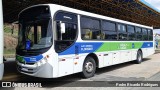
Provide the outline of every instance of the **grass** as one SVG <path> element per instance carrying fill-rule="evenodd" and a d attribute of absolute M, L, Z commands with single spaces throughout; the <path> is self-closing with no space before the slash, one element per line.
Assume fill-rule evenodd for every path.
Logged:
<path fill-rule="evenodd" d="M 15 50 L 8 50 L 4 49 L 4 57 L 7 58 L 14 58 L 15 56 L 15 52 L 16 54 Z"/>
<path fill-rule="evenodd" d="M 4 49 L 4 54 L 15 54 L 16 50 L 8 50 Z"/>
<path fill-rule="evenodd" d="M 4 34 L 13 36 L 13 37 L 17 38 L 18 36 L 18 30 L 14 29 L 16 30 L 13 30 L 13 34 L 12 35 L 12 30 L 11 26 L 8 25 L 4 25 Z"/>

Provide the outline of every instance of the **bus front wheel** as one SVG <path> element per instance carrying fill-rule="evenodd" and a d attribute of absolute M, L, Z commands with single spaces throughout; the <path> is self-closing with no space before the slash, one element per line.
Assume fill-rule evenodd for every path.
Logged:
<path fill-rule="evenodd" d="M 136 64 L 140 64 L 142 61 L 143 56 L 142 58 L 142 52 L 139 50 L 137 53 L 137 59 L 135 60 Z"/>
<path fill-rule="evenodd" d="M 94 76 L 96 69 L 96 65 L 95 60 L 91 57 L 87 57 L 84 62 L 83 64 L 83 68 L 82 75 L 84 78 L 88 78 Z"/>

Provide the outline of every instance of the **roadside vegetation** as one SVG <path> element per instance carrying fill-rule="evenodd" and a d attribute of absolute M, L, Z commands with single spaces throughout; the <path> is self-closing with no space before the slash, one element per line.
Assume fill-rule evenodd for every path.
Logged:
<path fill-rule="evenodd" d="M 16 50 L 15 49 L 17 45 L 18 41 L 17 43 L 18 33 L 18 27 L 16 26 L 14 26 L 14 31 L 13 35 L 12 32 L 13 26 L 10 24 L 4 24 L 4 56 L 7 57 L 14 57 L 15 56 L 15 52 Z"/>

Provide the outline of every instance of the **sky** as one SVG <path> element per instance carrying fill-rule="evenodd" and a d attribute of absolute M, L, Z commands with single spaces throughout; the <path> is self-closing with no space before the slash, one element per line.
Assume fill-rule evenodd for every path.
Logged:
<path fill-rule="evenodd" d="M 140 0 L 140 1 L 154 9 L 159 12 L 160 12 L 160 0 Z"/>
<path fill-rule="evenodd" d="M 139 0 L 142 2 L 155 10 L 159 12 L 160 12 L 160 0 Z M 154 30 L 155 35 L 156 33 L 160 34 L 160 29 L 155 29 L 157 30 Z"/>

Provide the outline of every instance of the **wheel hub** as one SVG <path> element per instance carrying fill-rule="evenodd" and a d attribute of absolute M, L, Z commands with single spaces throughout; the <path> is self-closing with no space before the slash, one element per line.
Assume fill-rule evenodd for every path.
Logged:
<path fill-rule="evenodd" d="M 91 62 L 87 62 L 85 66 L 85 70 L 90 73 L 91 72 L 93 71 L 93 63 Z"/>

